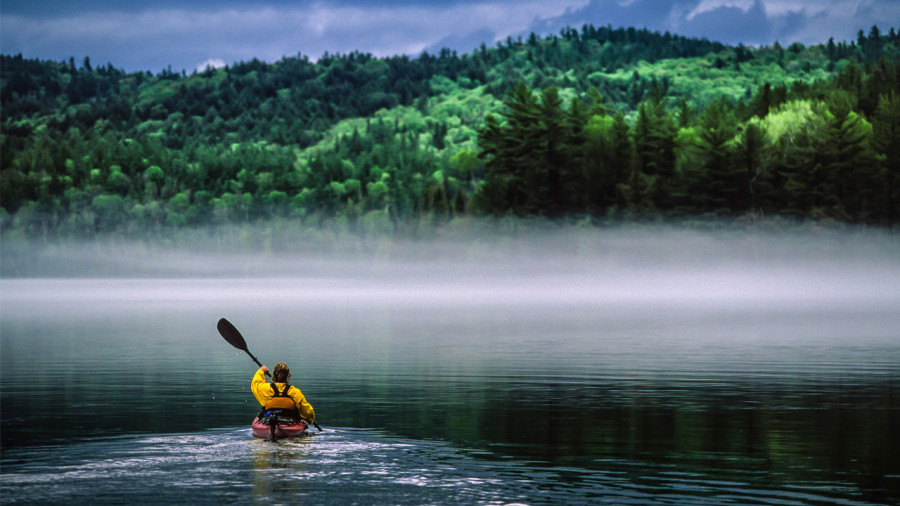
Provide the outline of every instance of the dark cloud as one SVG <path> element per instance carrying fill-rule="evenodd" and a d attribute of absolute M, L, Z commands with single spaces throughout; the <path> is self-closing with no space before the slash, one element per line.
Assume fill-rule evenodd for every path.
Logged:
<path fill-rule="evenodd" d="M 568 11 L 562 16 L 540 20 L 531 27 L 534 32 L 543 34 L 556 32 L 563 26 L 579 27 L 584 24 L 590 23 L 599 26 L 612 25 L 613 27 L 632 26 L 639 28 L 659 29 L 665 25 L 667 19 L 672 11 L 683 4 L 698 4 L 700 0 L 695 0 L 688 2 L 673 0 L 636 0 L 629 4 L 624 4 L 617 0 L 591 0 L 585 7 Z"/>
<path fill-rule="evenodd" d="M 3 0 L 0 8 L 4 13 L 46 16 L 89 12 L 140 12 L 150 10 L 181 9 L 198 10 L 234 9 L 249 10 L 263 8 L 285 9 L 306 8 L 316 4 L 320 4 L 335 7 L 373 7 L 374 2 L 369 0 L 195 0 L 188 2 L 182 0 Z M 422 6 L 438 8 L 445 8 L 459 5 L 483 3 L 483 0 L 383 0 L 377 3 L 377 7 L 399 7 Z M 504 4 L 514 7 L 517 0 L 492 0 L 496 4 Z"/>
<path fill-rule="evenodd" d="M 792 42 L 796 41 L 800 41 L 801 37 L 793 35 L 801 33 L 810 26 L 814 26 L 819 22 L 825 22 L 828 18 L 826 11 L 811 15 L 802 10 L 797 11 L 790 11 L 774 19 L 775 26 L 774 30 L 775 36 L 771 38 L 770 42 L 780 40 Z M 829 36 L 841 40 L 846 38 L 845 34 L 833 34 Z M 820 38 L 816 40 L 803 40 L 807 43 L 814 42 L 824 42 L 825 39 Z"/>
<path fill-rule="evenodd" d="M 326 52 L 345 53 L 357 50 L 381 56 L 396 54 L 418 55 L 425 49 L 444 42 L 468 53 L 483 41 L 477 39 L 522 30 L 537 16 L 557 15 L 568 5 L 580 5 L 582 0 L 560 0 L 550 5 L 541 0 L 462 0 L 450 2 L 426 2 L 405 0 L 375 3 L 358 0 L 295 2 L 239 2 L 228 0 L 177 5 L 167 0 L 147 2 L 148 8 L 135 11 L 136 2 L 128 2 L 128 8 L 114 9 L 111 2 L 99 2 L 96 8 L 70 12 L 31 12 L 26 8 L 2 3 L 0 46 L 4 52 L 54 60 L 65 60 L 72 56 L 79 60 L 88 54 L 95 63 L 109 62 L 129 70 L 159 70 L 171 65 L 175 70 L 186 69 L 190 71 L 211 61 L 233 62 L 255 58 L 270 62 L 300 53 L 316 58 Z"/>
<path fill-rule="evenodd" d="M 70 0 L 63 1 L 55 0 L 4 0 L 1 7 L 4 13 L 23 14 L 42 16 L 66 15 L 76 13 L 93 12 L 97 13 L 110 12 L 127 12 L 131 13 L 155 10 L 177 9 L 181 8 L 195 10 L 238 8 L 249 9 L 262 7 L 281 8 L 288 8 L 311 4 L 311 1 L 286 0 L 195 0 L 191 2 L 180 0 Z M 355 3 L 334 1 L 331 3 Z"/>
<path fill-rule="evenodd" d="M 730 44 L 817 43 L 829 40 L 855 40 L 856 32 L 876 24 L 886 33 L 900 18 L 900 0 L 554 0 L 387 0 L 381 3 L 364 0 L 204 0 L 189 3 L 182 0 L 67 0 L 3 0 L 0 4 L 0 50 L 8 54 L 22 53 L 28 57 L 61 60 L 90 56 L 96 65 L 108 62 L 128 70 L 194 69 L 209 61 L 231 63 L 256 57 L 269 62 L 300 53 L 316 58 L 326 51 L 344 53 L 357 50 L 381 56 L 438 51 L 445 46 L 463 53 L 510 36 L 557 33 L 563 26 L 580 27 L 587 22 L 597 26 L 634 27 L 717 40 Z"/>
<path fill-rule="evenodd" d="M 772 30 L 771 23 L 761 0 L 758 0 L 746 11 L 738 7 L 724 6 L 699 13 L 684 22 L 679 33 L 688 36 L 705 37 L 711 40 L 733 43 L 758 44 L 770 43 Z"/>

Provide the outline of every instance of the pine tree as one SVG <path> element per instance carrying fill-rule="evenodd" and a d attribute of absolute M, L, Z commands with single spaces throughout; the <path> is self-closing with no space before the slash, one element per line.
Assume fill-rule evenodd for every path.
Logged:
<path fill-rule="evenodd" d="M 755 122 L 750 122 L 745 126 L 735 150 L 735 155 L 737 167 L 745 172 L 747 189 L 749 196 L 750 207 L 754 214 L 761 215 L 771 195 L 771 183 L 765 169 L 766 144 L 765 133 Z"/>
<path fill-rule="evenodd" d="M 819 184 L 835 217 L 846 218 L 858 218 L 862 209 L 864 199 L 860 192 L 867 193 L 860 181 L 873 181 L 875 176 L 869 154 L 869 139 L 872 131 L 857 114 L 852 111 L 851 98 L 844 93 L 833 96 L 829 111 L 831 115 L 820 139 L 819 156 L 822 160 L 823 177 Z"/>
<path fill-rule="evenodd" d="M 673 188 L 675 182 L 675 136 L 676 130 L 674 118 L 666 107 L 666 100 L 659 94 L 655 94 L 652 98 L 640 104 L 634 130 L 635 160 L 634 172 L 632 176 L 631 189 L 633 197 L 632 206 L 641 209 L 671 209 L 674 204 L 672 200 Z"/>
<path fill-rule="evenodd" d="M 879 162 L 879 174 L 880 190 L 871 196 L 872 214 L 879 221 L 893 228 L 900 218 L 900 95 L 895 91 L 880 96 L 879 105 L 873 120 L 873 136 L 872 143 Z"/>
<path fill-rule="evenodd" d="M 477 195 L 477 202 L 480 208 L 489 213 L 511 212 L 522 215 L 538 212 L 537 203 L 540 199 L 535 193 L 535 158 L 533 154 L 533 146 L 540 141 L 538 127 L 540 112 L 539 105 L 532 92 L 524 83 L 520 83 L 511 93 L 505 104 L 506 110 L 503 114 L 505 119 L 503 123 L 494 115 L 487 115 L 485 126 L 479 133 L 479 144 L 485 164 L 485 180 Z"/>
<path fill-rule="evenodd" d="M 736 135 L 736 119 L 732 106 L 722 99 L 709 105 L 700 117 L 697 129 L 698 135 L 698 149 L 702 162 L 700 170 L 692 172 L 692 178 L 687 183 L 691 193 L 699 200 L 701 209 L 716 212 L 738 212 L 750 210 L 750 197 L 745 172 L 735 160 L 735 150 L 733 142 Z"/>

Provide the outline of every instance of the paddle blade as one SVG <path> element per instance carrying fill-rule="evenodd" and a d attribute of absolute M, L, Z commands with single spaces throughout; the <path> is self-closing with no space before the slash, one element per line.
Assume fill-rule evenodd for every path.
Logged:
<path fill-rule="evenodd" d="M 240 332 L 227 320 L 225 318 L 221 318 L 216 325 L 219 332 L 226 341 L 234 347 L 238 349 L 249 353 L 244 339 Z"/>

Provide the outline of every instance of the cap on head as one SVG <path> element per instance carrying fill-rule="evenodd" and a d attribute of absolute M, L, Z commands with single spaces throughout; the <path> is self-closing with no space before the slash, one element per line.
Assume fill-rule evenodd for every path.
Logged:
<path fill-rule="evenodd" d="M 273 380 L 279 382 L 287 382 L 290 377 L 290 371 L 288 366 L 284 363 L 277 363 L 274 367 L 272 374 Z"/>

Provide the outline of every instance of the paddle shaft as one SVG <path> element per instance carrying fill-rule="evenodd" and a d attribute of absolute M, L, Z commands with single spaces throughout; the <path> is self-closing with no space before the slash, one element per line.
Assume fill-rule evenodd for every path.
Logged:
<path fill-rule="evenodd" d="M 257 365 L 261 368 L 263 367 L 261 363 L 259 362 L 257 358 L 250 353 L 249 350 L 244 350 Z M 265 373 L 266 376 L 271 376 L 268 370 L 266 370 Z"/>

